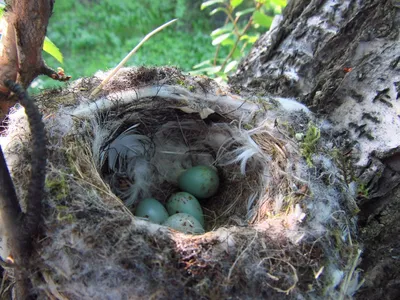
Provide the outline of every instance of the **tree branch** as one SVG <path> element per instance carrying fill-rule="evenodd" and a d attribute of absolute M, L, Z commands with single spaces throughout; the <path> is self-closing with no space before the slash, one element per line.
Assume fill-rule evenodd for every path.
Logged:
<path fill-rule="evenodd" d="M 36 77 L 43 73 L 43 69 L 49 69 L 45 64 L 42 57 L 42 50 L 48 24 L 53 8 L 54 0 L 37 0 L 33 1 L 25 0 L 9 0 L 5 9 L 3 24 L 3 29 L 4 33 L 0 42 L 0 123 L 11 106 L 17 102 L 16 98 L 10 97 L 10 92 L 3 83 L 7 80 L 20 83 L 23 88 L 27 88 Z M 57 76 L 51 77 L 58 80 Z"/>
<path fill-rule="evenodd" d="M 8 238 L 11 248 L 11 254 L 15 262 L 17 286 L 16 287 L 17 299 L 27 299 L 30 294 L 30 288 L 31 284 L 29 278 L 30 262 L 30 258 L 33 251 L 33 241 L 39 234 L 42 221 L 42 202 L 44 191 L 46 164 L 46 138 L 44 126 L 41 115 L 31 99 L 21 86 L 10 81 L 6 81 L 5 86 L 16 95 L 17 98 L 25 109 L 30 127 L 33 143 L 31 175 L 31 179 L 28 187 L 27 204 L 26 214 L 22 213 L 15 190 L 1 147 L 0 148 L 0 213 L 7 232 Z"/>
<path fill-rule="evenodd" d="M 11 91 L 15 93 L 18 98 L 21 105 L 25 108 L 25 112 L 27 116 L 32 136 L 32 141 L 33 145 L 32 149 L 32 170 L 31 179 L 28 188 L 27 208 L 22 223 L 22 230 L 21 234 L 25 235 L 24 240 L 29 240 L 33 237 L 38 235 L 41 221 L 42 204 L 42 200 L 44 193 L 45 176 L 47 155 L 46 144 L 46 136 L 41 114 L 28 94 L 17 84 L 7 81 L 6 85 Z M 25 251 L 29 252 L 31 247 L 30 243 L 28 243 Z"/>

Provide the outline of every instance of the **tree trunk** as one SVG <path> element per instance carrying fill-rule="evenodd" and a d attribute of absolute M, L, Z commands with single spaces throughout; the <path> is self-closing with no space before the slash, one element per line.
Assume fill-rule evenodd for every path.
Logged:
<path fill-rule="evenodd" d="M 12 106 L 17 102 L 17 98 L 10 95 L 10 91 L 5 85 L 6 80 L 17 82 L 23 86 L 23 88 L 27 88 L 36 77 L 42 74 L 49 76 L 56 80 L 67 80 L 63 74 L 59 74 L 47 67 L 42 57 L 42 50 L 48 24 L 53 8 L 55 0 L 40 0 L 36 1 L 22 0 L 9 0 L 5 10 L 4 19 L 0 25 L 3 31 L 3 34 L 0 40 L 0 125 L 5 115 Z"/>
<path fill-rule="evenodd" d="M 400 187 L 400 118 L 400 45 L 399 41 L 400 1 L 394 0 L 360 0 L 356 1 L 342 0 L 291 0 L 288 4 L 281 18 L 275 20 L 273 27 L 257 41 L 247 58 L 242 61 L 236 74 L 230 80 L 231 84 L 242 85 L 284 97 L 292 97 L 308 106 L 320 116 L 330 121 L 337 135 L 333 138 L 335 144 L 351 151 L 354 169 L 353 179 L 364 191 L 358 200 L 361 210 L 359 215 L 360 235 L 365 247 L 361 268 L 365 271 L 365 284 L 358 294 L 358 299 L 398 299 L 400 295 L 400 251 L 398 239 L 400 224 Z"/>

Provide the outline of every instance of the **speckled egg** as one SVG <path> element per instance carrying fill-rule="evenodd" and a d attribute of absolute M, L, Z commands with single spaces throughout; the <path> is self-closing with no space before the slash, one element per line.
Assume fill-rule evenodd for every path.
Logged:
<path fill-rule="evenodd" d="M 219 185 L 219 178 L 217 172 L 214 167 L 208 166 L 204 166 L 200 165 L 191 168 L 182 173 L 179 178 L 178 182 L 180 189 L 193 195 L 199 199 L 207 198 L 213 196 L 217 192 Z"/>
<path fill-rule="evenodd" d="M 135 211 L 135 215 L 139 217 L 146 218 L 150 221 L 154 223 L 161 224 L 165 222 L 168 218 L 169 217 L 168 213 L 166 209 L 160 202 L 153 198 L 146 198 L 148 199 L 143 199 L 138 205 Z"/>
<path fill-rule="evenodd" d="M 177 192 L 179 193 L 172 194 L 168 200 L 166 204 L 167 211 L 171 215 L 178 213 L 184 213 L 188 214 L 192 216 L 198 220 L 203 227 L 204 225 L 204 218 L 203 211 L 197 199 L 192 195 L 186 192 Z"/>
<path fill-rule="evenodd" d="M 178 213 L 169 217 L 163 224 L 163 225 L 184 233 L 189 234 L 200 234 L 204 233 L 204 230 L 202 226 L 198 220 L 192 216 L 188 214 L 184 213 Z"/>

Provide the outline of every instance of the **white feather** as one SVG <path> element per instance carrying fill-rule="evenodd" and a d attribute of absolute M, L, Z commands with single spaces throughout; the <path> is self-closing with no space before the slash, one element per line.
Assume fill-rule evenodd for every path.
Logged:
<path fill-rule="evenodd" d="M 124 200 L 126 205 L 130 206 L 142 198 L 150 196 L 150 189 L 153 177 L 150 160 L 154 153 L 154 145 L 150 138 L 146 136 L 138 134 L 136 129 L 138 125 L 135 124 L 123 132 L 108 145 L 100 157 L 103 166 L 107 158 L 109 168 L 113 173 L 110 184 L 119 196 Z M 125 186 L 121 187 L 120 179 L 125 180 Z"/>
<path fill-rule="evenodd" d="M 106 149 L 108 158 L 108 165 L 110 169 L 116 172 L 122 173 L 128 168 L 132 168 L 130 164 L 134 163 L 135 159 L 139 157 L 144 157 L 150 159 L 152 152 L 154 151 L 152 141 L 147 137 L 143 135 L 136 134 L 136 130 L 137 124 L 129 128 L 122 133 L 112 142 L 109 145 Z"/>
<path fill-rule="evenodd" d="M 136 158 L 134 163 L 128 164 L 126 172 L 128 176 L 132 183 L 129 184 L 129 188 L 124 191 L 122 191 L 120 196 L 124 199 L 126 205 L 129 206 L 136 203 L 138 200 L 152 196 L 151 195 L 150 190 L 152 183 L 153 179 L 153 175 L 152 171 L 151 166 L 147 160 L 142 157 Z"/>
<path fill-rule="evenodd" d="M 264 155 L 259 147 L 246 132 L 241 132 L 242 137 L 236 136 L 235 138 L 231 138 L 220 148 L 219 155 L 219 165 L 228 165 L 238 163 L 240 164 L 240 168 L 241 174 L 246 175 L 246 168 L 249 161 L 252 158 L 256 155 L 263 157 Z M 227 149 L 233 148 L 237 142 L 243 145 L 231 151 L 227 151 Z"/>
<path fill-rule="evenodd" d="M 206 147 L 206 145 L 201 139 L 202 130 L 207 132 L 208 128 L 203 123 L 190 120 L 189 121 L 179 122 L 170 122 L 165 124 L 159 129 L 155 135 L 154 140 L 156 147 L 155 155 L 152 163 L 156 168 L 160 183 L 165 182 L 177 184 L 178 178 L 182 171 L 196 165 L 210 165 L 214 162 L 214 158 Z M 194 136 L 197 141 L 192 141 Z"/>

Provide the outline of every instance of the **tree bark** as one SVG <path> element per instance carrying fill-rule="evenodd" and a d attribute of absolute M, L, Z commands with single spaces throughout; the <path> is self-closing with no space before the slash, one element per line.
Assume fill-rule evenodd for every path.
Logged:
<path fill-rule="evenodd" d="M 3 35 L 0 41 L 0 122 L 11 106 L 15 104 L 17 100 L 15 97 L 10 97 L 9 89 L 3 84 L 7 80 L 20 83 L 26 89 L 36 77 L 41 74 L 48 73 L 48 69 L 43 60 L 42 55 L 42 49 L 48 24 L 52 11 L 55 0 L 40 0 L 36 1 L 18 0 L 8 0 L 3 22 Z"/>
<path fill-rule="evenodd" d="M 400 295 L 400 268 L 398 235 L 400 226 L 400 138 L 400 49 L 399 36 L 400 14 L 400 1 L 396 0 L 311 0 L 291 0 L 288 4 L 281 18 L 275 20 L 272 28 L 256 42 L 250 53 L 241 63 L 236 74 L 229 80 L 232 85 L 242 85 L 276 95 L 293 98 L 309 106 L 317 115 L 330 121 L 335 132 L 334 143 L 352 152 L 355 180 L 367 190 L 358 200 L 361 210 L 359 215 L 360 225 L 360 235 L 365 245 L 362 267 L 365 272 L 366 283 L 358 295 L 358 299 L 398 299 Z"/>

